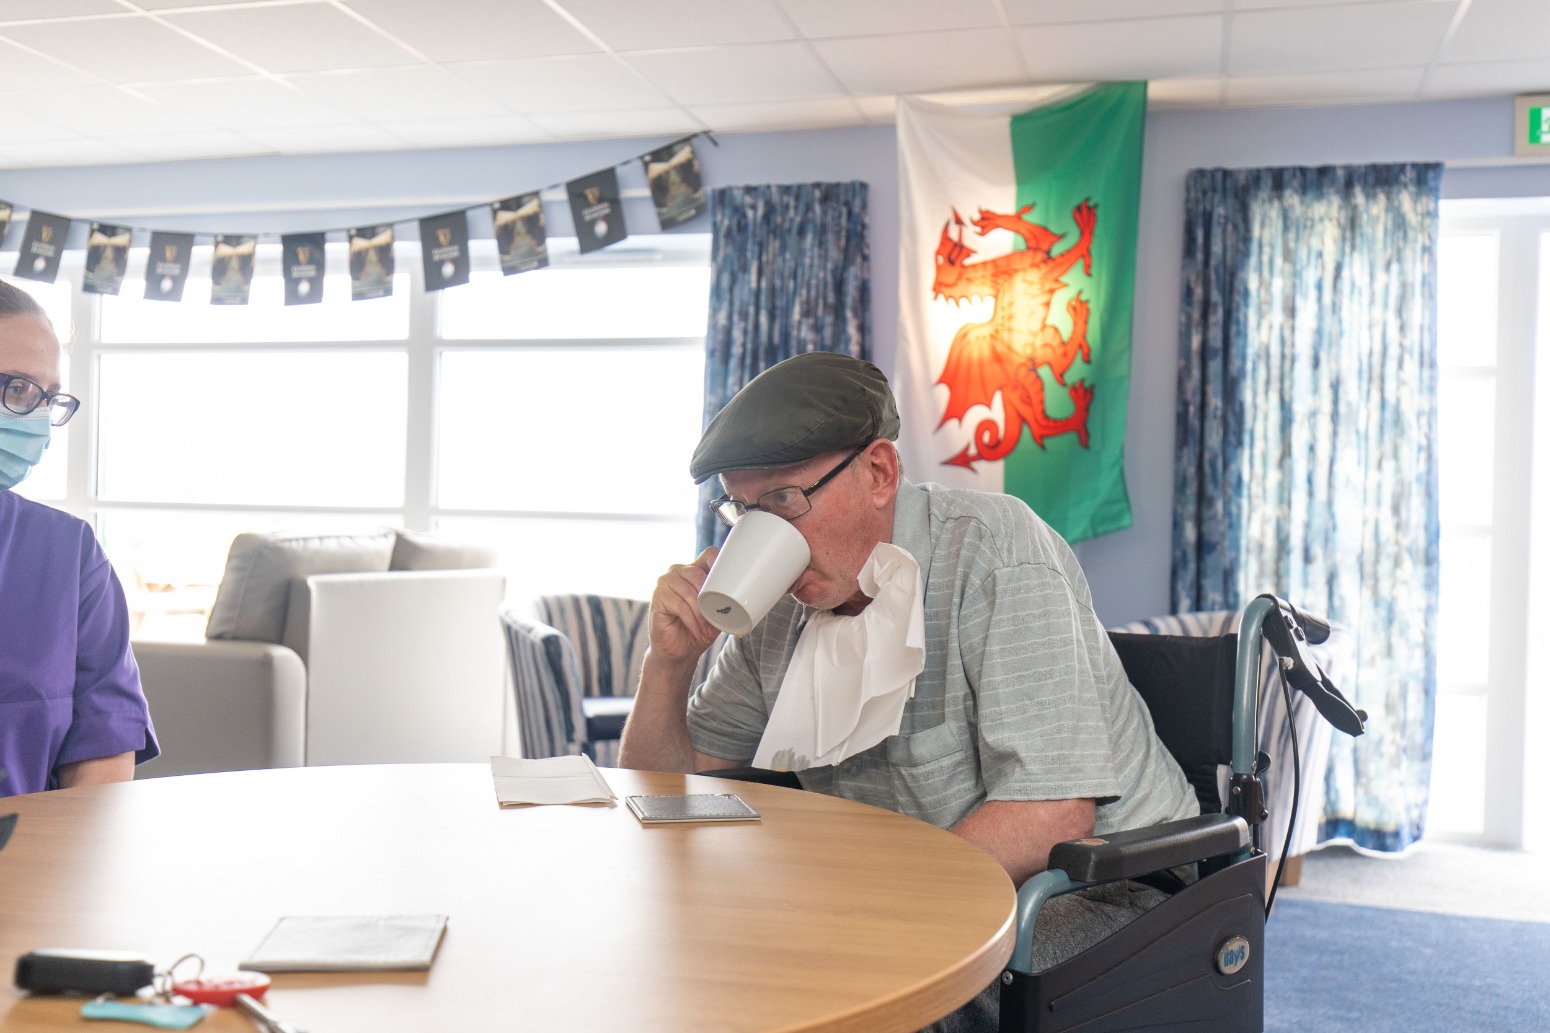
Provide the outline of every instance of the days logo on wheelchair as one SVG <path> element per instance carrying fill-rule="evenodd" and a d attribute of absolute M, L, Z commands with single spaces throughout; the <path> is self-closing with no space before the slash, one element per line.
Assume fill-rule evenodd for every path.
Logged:
<path fill-rule="evenodd" d="M 1225 975 L 1233 975 L 1240 971 L 1248 962 L 1250 954 L 1250 943 L 1241 936 L 1233 936 L 1222 943 L 1216 950 L 1216 966 L 1219 972 Z"/>

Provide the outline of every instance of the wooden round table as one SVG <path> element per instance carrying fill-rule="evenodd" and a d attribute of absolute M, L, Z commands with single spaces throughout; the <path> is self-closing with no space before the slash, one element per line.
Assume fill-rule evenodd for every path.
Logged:
<path fill-rule="evenodd" d="M 20 812 L 16 833 L 0 857 L 0 963 L 45 946 L 142 952 L 160 967 L 195 951 L 213 972 L 233 970 L 282 915 L 446 914 L 447 931 L 429 973 L 276 974 L 267 1002 L 281 1018 L 317 1033 L 462 1030 L 603 1031 L 911 1031 L 954 1010 L 997 977 L 1011 951 L 1015 894 L 1008 878 L 994 860 L 954 835 L 891 812 L 812 793 L 684 775 L 603 770 L 620 802 L 613 806 L 498 807 L 485 765 L 408 765 L 284 769 L 164 778 L 0 799 L 0 813 Z M 763 815 L 761 822 L 642 827 L 623 803 L 625 795 L 735 791 Z M 78 1018 L 82 999 L 24 996 L 7 982 L 0 994 L 0 1029 L 35 1031 L 96 1028 Z M 252 1031 L 245 1016 L 223 1009 L 196 1029 Z"/>

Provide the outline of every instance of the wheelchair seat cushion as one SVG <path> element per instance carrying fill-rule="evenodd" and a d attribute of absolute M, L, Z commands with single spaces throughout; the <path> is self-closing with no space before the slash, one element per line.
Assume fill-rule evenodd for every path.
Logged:
<path fill-rule="evenodd" d="M 1158 736 L 1179 763 L 1200 800 L 1202 813 L 1217 813 L 1223 809 L 1217 786 L 1217 766 L 1232 763 L 1232 720 L 1237 641 L 1236 634 L 1210 637 L 1109 633 L 1130 681 L 1148 706 Z"/>

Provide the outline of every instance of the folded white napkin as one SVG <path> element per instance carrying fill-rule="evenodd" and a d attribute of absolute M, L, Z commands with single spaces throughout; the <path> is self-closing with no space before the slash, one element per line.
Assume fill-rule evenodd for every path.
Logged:
<path fill-rule="evenodd" d="M 841 616 L 826 611 L 812 614 L 801 634 L 753 762 L 756 766 L 778 770 L 798 771 L 833 764 L 873 746 L 899 731 L 905 706 L 924 667 L 923 587 L 917 562 L 906 550 L 886 542 L 876 547 L 858 577 L 861 590 L 872 600 L 858 616 Z"/>
<path fill-rule="evenodd" d="M 590 758 L 584 755 L 534 759 L 522 759 L 503 757 L 491 757 L 490 761 L 495 790 L 500 806 L 542 804 L 605 803 L 615 800 L 615 795 Z"/>

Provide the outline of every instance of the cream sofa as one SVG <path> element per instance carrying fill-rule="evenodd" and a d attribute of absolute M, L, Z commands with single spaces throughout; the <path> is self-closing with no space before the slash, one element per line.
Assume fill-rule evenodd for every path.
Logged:
<path fill-rule="evenodd" d="M 137 769 L 138 777 L 299 765 L 477 761 L 505 752 L 509 706 L 499 609 L 505 581 L 488 553 L 401 532 L 386 531 L 364 535 L 242 535 L 234 542 L 203 642 L 136 640 L 133 646 L 163 755 Z"/>

